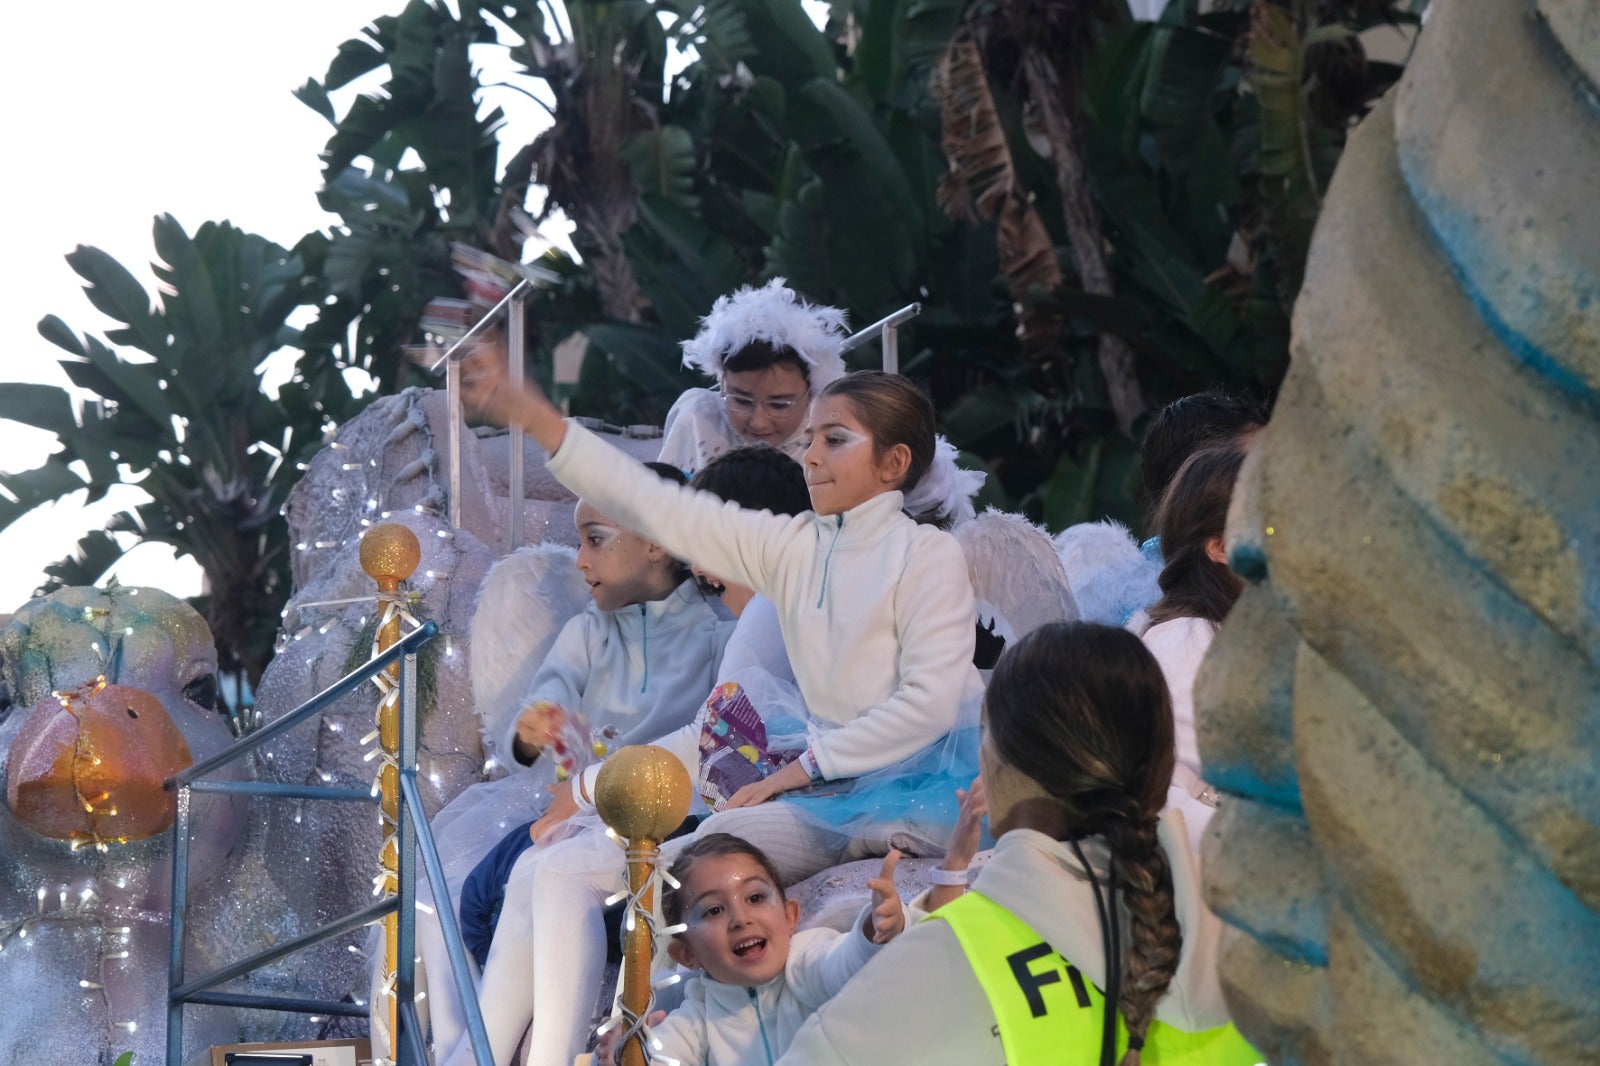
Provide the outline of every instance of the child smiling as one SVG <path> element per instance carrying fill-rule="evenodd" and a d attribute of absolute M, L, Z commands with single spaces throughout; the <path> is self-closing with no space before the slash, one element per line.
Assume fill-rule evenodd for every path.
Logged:
<path fill-rule="evenodd" d="M 892 880 L 899 853 L 890 853 L 879 878 L 870 882 L 874 900 L 847 934 L 822 928 L 795 933 L 800 905 L 785 898 L 779 874 L 765 854 L 745 840 L 722 832 L 701 837 L 681 852 L 670 871 L 681 887 L 665 895 L 662 908 L 668 924 L 684 924 L 667 949 L 678 964 L 702 971 L 703 977 L 687 986 L 684 1004 L 653 1029 L 662 1046 L 654 1051 L 656 1061 L 674 1059 L 686 1066 L 766 1066 L 782 1054 L 805 1019 L 839 990 L 881 947 L 905 928 L 904 910 Z M 609 1062 L 615 1039 L 602 1044 L 601 1059 Z"/>

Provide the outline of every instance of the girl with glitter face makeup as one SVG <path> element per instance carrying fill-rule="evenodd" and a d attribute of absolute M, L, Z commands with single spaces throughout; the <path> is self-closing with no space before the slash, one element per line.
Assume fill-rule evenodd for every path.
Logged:
<path fill-rule="evenodd" d="M 561 796 L 567 787 L 553 782 L 591 756 L 592 731 L 604 730 L 609 747 L 645 742 L 692 723 L 705 692 L 716 677 L 734 624 L 715 609 L 685 565 L 659 546 L 625 529 L 589 500 L 580 500 L 573 517 L 581 543 L 574 564 L 588 587 L 592 603 L 563 626 L 532 679 L 520 714 L 501 732 L 500 745 L 522 769 L 501 780 L 471 786 L 433 821 L 453 895 L 459 898 L 464 930 L 487 985 L 508 986 L 527 966 L 521 952 L 529 937 L 520 907 L 504 909 L 505 922 L 493 921 L 501 896 L 525 898 L 535 856 L 527 820 L 541 812 L 547 784 Z M 429 1003 L 436 1039 L 448 1047 L 464 1025 L 451 982 L 433 981 Z M 419 913 L 418 947 L 430 972 L 447 977 L 449 972 L 437 920 Z M 496 1046 L 508 1055 L 528 1022 L 511 1011 L 507 1020 L 493 1019 Z M 663 464 L 630 462 L 643 476 L 663 484 L 682 484 L 682 472 Z M 496 872 L 472 875 L 486 861 Z"/>
<path fill-rule="evenodd" d="M 731 832 L 768 852 L 786 884 L 850 859 L 885 855 L 893 845 L 918 854 L 939 854 L 957 815 L 956 793 L 976 775 L 976 715 L 981 686 L 972 663 L 975 608 L 965 557 L 953 536 L 904 514 L 904 490 L 914 487 L 935 458 L 935 422 L 931 404 L 908 379 L 876 372 L 851 373 L 822 389 L 811 405 L 804 465 L 813 511 L 790 519 L 743 511 L 704 494 L 636 476 L 618 452 L 561 415 L 536 388 L 511 386 L 499 362 L 473 359 L 464 367 L 463 388 L 469 405 L 499 422 L 522 424 L 551 455 L 548 469 L 578 494 L 687 562 L 761 594 L 774 605 L 807 720 L 804 751 L 768 776 L 735 792 L 698 832 Z M 570 899 L 595 859 L 580 841 L 553 847 L 533 879 L 535 986 L 539 998 L 528 1062 L 569 1064 L 584 1042 L 584 1011 L 547 1010 L 546 989 L 597 970 L 603 958 L 602 896 Z M 617 883 L 624 877 L 622 858 L 613 847 L 608 859 Z"/>
<path fill-rule="evenodd" d="M 670 870 L 679 887 L 665 894 L 662 909 L 668 925 L 683 924 L 666 949 L 675 962 L 702 974 L 686 986 L 683 1005 L 653 1025 L 652 1057 L 692 1066 L 764 1066 L 783 1053 L 806 1018 L 833 996 L 905 926 L 905 911 L 892 879 L 899 854 L 891 852 L 877 878 L 868 883 L 874 895 L 847 933 L 824 927 L 796 933 L 800 905 L 786 899 L 775 866 L 760 850 L 739 837 L 718 833 L 698 839 L 682 851 Z M 615 1030 L 597 1048 L 597 1061 L 612 1064 L 617 1041 Z"/>

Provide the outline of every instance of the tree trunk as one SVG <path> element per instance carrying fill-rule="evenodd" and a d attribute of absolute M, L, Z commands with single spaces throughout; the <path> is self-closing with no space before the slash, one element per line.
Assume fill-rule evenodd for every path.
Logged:
<path fill-rule="evenodd" d="M 1030 95 L 1038 107 L 1051 148 L 1070 249 L 1082 289 L 1093 295 L 1114 296 L 1101 225 L 1092 198 L 1078 139 L 1076 119 L 1064 102 L 1056 70 L 1050 58 L 1036 48 L 1024 47 L 1021 62 Z M 1102 330 L 1098 343 L 1098 359 L 1119 427 L 1130 436 L 1136 419 L 1148 409 L 1135 370 L 1133 349 L 1118 335 Z"/>

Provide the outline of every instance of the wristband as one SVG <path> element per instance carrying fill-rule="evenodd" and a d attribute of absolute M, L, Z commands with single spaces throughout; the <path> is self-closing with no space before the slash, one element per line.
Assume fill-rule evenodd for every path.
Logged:
<path fill-rule="evenodd" d="M 966 887 L 968 883 L 968 870 L 951 870 L 941 867 L 936 867 L 929 871 L 930 881 L 934 886 L 955 887 Z"/>
<path fill-rule="evenodd" d="M 812 749 L 808 746 L 797 760 L 811 782 L 818 783 L 824 780 L 824 776 L 818 764 Z"/>

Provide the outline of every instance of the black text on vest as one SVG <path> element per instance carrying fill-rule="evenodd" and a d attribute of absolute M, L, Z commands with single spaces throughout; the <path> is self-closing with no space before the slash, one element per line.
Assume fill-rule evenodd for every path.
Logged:
<path fill-rule="evenodd" d="M 1009 955 L 1007 961 L 1026 999 L 1033 1017 L 1041 1017 L 1047 1013 L 1047 1008 L 1040 991 L 1044 986 L 1058 982 L 1062 979 L 1059 970 L 1053 966 L 1036 974 L 1030 965 L 1038 960 L 1056 954 L 1047 943 L 1041 943 Z M 1075 967 L 1067 965 L 1065 969 L 1074 991 L 1079 1008 L 1088 1008 L 1091 1004 L 1083 979 Z"/>

